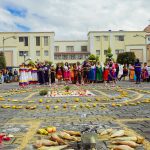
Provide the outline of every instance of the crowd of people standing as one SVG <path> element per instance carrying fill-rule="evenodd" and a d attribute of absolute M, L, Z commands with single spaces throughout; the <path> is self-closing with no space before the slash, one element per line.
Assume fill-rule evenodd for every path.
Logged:
<path fill-rule="evenodd" d="M 127 76 L 129 76 L 130 81 L 134 81 L 135 80 L 137 84 L 140 83 L 141 79 L 145 82 L 147 80 L 149 76 L 147 68 L 147 64 L 145 63 L 143 68 L 142 69 L 141 64 L 138 59 L 136 60 L 135 64 L 130 65 L 129 67 L 125 64 L 123 67 L 121 76 L 119 78 L 119 73 L 120 69 L 119 64 L 115 63 L 110 59 L 107 64 L 103 66 L 98 62 L 88 61 L 84 61 L 81 65 L 79 62 L 71 64 L 70 65 L 67 61 L 65 64 L 59 63 L 58 63 L 55 68 L 54 64 L 49 65 L 47 61 L 44 63 L 39 62 L 35 65 L 28 65 L 22 64 L 19 69 L 20 75 L 19 85 L 21 86 L 25 86 L 31 84 L 36 84 L 38 83 L 42 85 L 43 84 L 49 85 L 50 84 L 55 84 L 57 78 L 59 85 L 63 80 L 64 82 L 62 83 L 68 84 L 70 83 L 75 84 L 79 84 L 77 85 L 83 84 L 104 82 L 106 86 L 109 82 L 113 87 L 116 83 L 116 81 L 126 77 Z"/>

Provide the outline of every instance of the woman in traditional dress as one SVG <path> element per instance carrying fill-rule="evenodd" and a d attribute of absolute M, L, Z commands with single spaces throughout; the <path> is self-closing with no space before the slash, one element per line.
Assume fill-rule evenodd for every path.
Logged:
<path fill-rule="evenodd" d="M 102 81 L 103 81 L 103 77 L 102 66 L 101 67 L 100 62 L 98 62 L 96 66 L 96 80 L 97 82 Z"/>
<path fill-rule="evenodd" d="M 66 81 L 66 85 L 70 79 L 70 67 L 67 61 L 64 66 L 64 71 L 63 76 L 64 74 L 64 80 Z"/>
<path fill-rule="evenodd" d="M 74 82 L 74 69 L 73 65 L 70 65 L 70 77 L 73 84 Z"/>
<path fill-rule="evenodd" d="M 103 74 L 103 78 L 105 86 L 107 86 L 108 79 L 109 71 L 109 67 L 106 65 L 104 68 Z"/>
<path fill-rule="evenodd" d="M 63 77 L 63 69 L 60 63 L 58 63 L 56 69 L 56 76 L 58 80 L 58 83 L 60 83 Z"/>
<path fill-rule="evenodd" d="M 45 61 L 44 70 L 44 74 L 45 84 L 48 85 L 49 83 L 49 73 L 50 67 L 47 61 Z"/>
<path fill-rule="evenodd" d="M 37 84 L 38 80 L 37 69 L 35 65 L 34 64 L 31 71 L 32 79 L 32 84 Z"/>
<path fill-rule="evenodd" d="M 32 84 L 32 76 L 31 72 L 32 70 L 32 66 L 30 65 L 28 65 L 28 83 L 31 84 Z"/>
<path fill-rule="evenodd" d="M 82 75 L 84 84 L 88 82 L 88 62 L 86 61 L 84 61 L 82 67 Z"/>
<path fill-rule="evenodd" d="M 91 68 L 90 66 L 89 77 L 90 75 L 89 79 L 92 83 L 93 84 L 96 78 L 96 68 L 94 62 L 91 62 Z"/>
<path fill-rule="evenodd" d="M 141 80 L 141 64 L 139 60 L 140 59 L 136 59 L 136 61 L 134 65 L 136 78 L 136 84 L 140 84 Z"/>
<path fill-rule="evenodd" d="M 112 60 L 111 62 L 110 60 L 109 65 L 109 73 L 108 78 L 110 83 L 112 83 L 112 86 L 115 86 L 116 82 L 116 72 L 115 65 Z"/>
<path fill-rule="evenodd" d="M 53 63 L 51 66 L 50 72 L 51 80 L 51 84 L 54 84 L 55 82 L 55 69 Z"/>
<path fill-rule="evenodd" d="M 134 65 L 132 63 L 129 68 L 130 73 L 129 71 L 129 77 L 130 81 L 134 81 L 135 72 L 134 71 Z"/>
<path fill-rule="evenodd" d="M 20 76 L 19 77 L 19 86 L 24 87 L 27 85 L 26 71 L 24 64 L 22 64 L 21 66 L 20 64 L 19 72 Z"/>
<path fill-rule="evenodd" d="M 147 81 L 149 77 L 147 66 L 147 63 L 144 63 L 144 67 L 142 69 L 142 77 L 143 81 Z"/>
<path fill-rule="evenodd" d="M 78 76 L 78 72 L 76 64 L 73 64 L 74 77 L 74 81 L 73 84 L 76 84 L 77 82 Z"/>
<path fill-rule="evenodd" d="M 82 78 L 82 68 L 79 61 L 78 63 L 77 61 L 77 83 L 80 84 L 81 84 Z"/>
<path fill-rule="evenodd" d="M 44 84 L 45 83 L 44 72 L 44 67 L 43 63 L 39 63 L 38 70 L 38 76 L 40 85 Z"/>
<path fill-rule="evenodd" d="M 28 85 L 29 85 L 29 72 L 28 74 L 29 70 L 29 66 L 25 64 L 24 69 L 25 69 L 25 73 L 24 80 L 26 81 L 25 84 Z"/>

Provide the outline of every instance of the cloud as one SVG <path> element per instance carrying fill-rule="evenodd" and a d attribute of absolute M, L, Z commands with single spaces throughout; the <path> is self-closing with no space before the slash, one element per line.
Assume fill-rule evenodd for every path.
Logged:
<path fill-rule="evenodd" d="M 93 30 L 143 30 L 147 25 L 150 18 L 149 14 L 150 6 L 150 0 L 135 0 L 137 1 L 126 0 L 122 1 L 118 0 L 84 0 L 30 0 L 0 0 L 0 13 L 1 13 L 0 17 L 1 21 L 0 26 L 1 31 L 54 31 L 56 34 L 56 39 L 68 40 L 79 39 L 86 39 L 88 31 Z M 5 6 L 9 6 L 12 10 L 11 11 Z M 23 26 L 26 28 L 24 30 Z M 20 27 L 17 25 L 21 25 Z"/>

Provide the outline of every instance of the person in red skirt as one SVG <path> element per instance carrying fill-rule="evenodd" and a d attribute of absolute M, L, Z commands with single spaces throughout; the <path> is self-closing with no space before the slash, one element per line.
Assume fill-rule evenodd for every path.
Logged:
<path fill-rule="evenodd" d="M 104 68 L 103 74 L 103 78 L 105 86 L 107 86 L 108 79 L 109 73 L 109 68 L 110 67 L 106 66 Z"/>
<path fill-rule="evenodd" d="M 62 81 L 63 77 L 63 68 L 59 62 L 56 68 L 56 78 L 58 79 L 58 83 L 60 83 Z"/>

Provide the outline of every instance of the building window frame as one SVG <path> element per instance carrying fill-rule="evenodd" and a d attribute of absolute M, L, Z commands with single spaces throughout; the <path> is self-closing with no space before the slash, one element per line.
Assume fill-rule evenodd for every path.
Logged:
<path fill-rule="evenodd" d="M 108 36 L 104 36 L 104 41 L 108 41 L 109 36 L 108 38 Z"/>
<path fill-rule="evenodd" d="M 87 46 L 81 46 L 81 52 L 87 52 Z"/>
<path fill-rule="evenodd" d="M 55 52 L 59 52 L 59 46 L 55 46 L 54 49 Z"/>
<path fill-rule="evenodd" d="M 36 50 L 36 56 L 40 56 L 40 50 Z"/>
<path fill-rule="evenodd" d="M 49 55 L 49 51 L 48 50 L 44 50 L 44 56 L 48 56 Z"/>
<path fill-rule="evenodd" d="M 100 56 L 100 52 L 102 52 L 100 50 L 96 50 L 96 55 L 99 56 Z"/>
<path fill-rule="evenodd" d="M 44 46 L 48 46 L 48 36 L 44 36 Z"/>
<path fill-rule="evenodd" d="M 29 52 L 27 51 L 20 50 L 19 52 L 19 56 L 24 56 L 25 53 L 27 57 L 28 55 L 29 57 Z"/>
<path fill-rule="evenodd" d="M 115 52 L 116 55 L 120 54 L 118 53 L 123 53 L 124 51 L 124 49 L 116 49 Z"/>
<path fill-rule="evenodd" d="M 116 42 L 117 41 L 122 41 L 120 42 L 124 41 L 124 35 L 115 35 Z"/>
<path fill-rule="evenodd" d="M 107 55 L 108 51 L 109 50 L 104 50 L 104 55 Z"/>
<path fill-rule="evenodd" d="M 95 36 L 96 41 L 100 41 L 100 36 Z"/>
<path fill-rule="evenodd" d="M 74 52 L 74 46 L 66 46 L 66 52 Z"/>
<path fill-rule="evenodd" d="M 40 46 L 40 36 L 36 36 L 36 46 Z"/>

